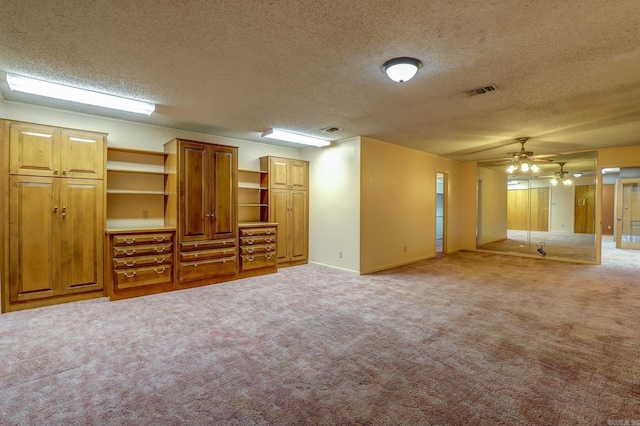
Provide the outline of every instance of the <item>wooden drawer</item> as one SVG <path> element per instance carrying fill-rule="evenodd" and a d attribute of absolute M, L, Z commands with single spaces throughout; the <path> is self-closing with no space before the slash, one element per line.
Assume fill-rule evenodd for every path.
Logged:
<path fill-rule="evenodd" d="M 185 262 L 180 264 L 180 281 L 199 280 L 218 275 L 235 274 L 236 268 L 236 256 L 223 258 L 206 260 L 201 262 Z"/>
<path fill-rule="evenodd" d="M 266 244 L 275 243 L 276 239 L 276 235 L 265 235 L 261 236 L 240 237 L 240 246 L 253 245 Z"/>
<path fill-rule="evenodd" d="M 172 253 L 173 247 L 174 246 L 170 243 L 166 244 L 143 245 L 123 246 L 113 246 L 113 258 L 126 257 L 137 256 L 154 255 L 166 253 Z"/>
<path fill-rule="evenodd" d="M 139 268 L 133 268 L 114 271 L 114 279 L 115 289 L 118 290 L 145 286 L 153 284 L 172 283 L 172 265 L 162 265 L 162 266 Z"/>
<path fill-rule="evenodd" d="M 149 234 L 143 234 L 121 235 L 113 235 L 113 245 L 116 246 L 144 245 L 146 244 L 169 243 L 173 242 L 173 233 L 153 233 Z"/>
<path fill-rule="evenodd" d="M 224 240 L 212 240 L 196 241 L 180 242 L 180 251 L 206 250 L 218 248 L 236 247 L 236 239 L 226 239 Z"/>
<path fill-rule="evenodd" d="M 248 255 L 241 255 L 241 269 L 246 270 L 265 267 L 271 266 L 275 266 L 277 257 L 275 253 L 260 253 L 262 254 Z"/>
<path fill-rule="evenodd" d="M 258 245 L 240 246 L 241 254 L 251 254 L 264 253 L 273 252 L 277 249 L 276 248 L 275 244 L 268 244 L 264 245 Z"/>
<path fill-rule="evenodd" d="M 266 227 L 262 228 L 240 228 L 240 235 L 241 237 L 248 236 L 271 235 L 275 235 L 276 233 L 276 228 L 274 227 Z"/>
<path fill-rule="evenodd" d="M 236 247 L 229 247 L 227 248 L 210 250 L 192 251 L 180 252 L 180 262 L 195 262 L 201 260 L 231 256 L 236 254 Z"/>
<path fill-rule="evenodd" d="M 118 258 L 114 258 L 112 261 L 113 269 L 135 268 L 147 266 L 161 265 L 172 264 L 173 258 L 172 252 L 165 254 L 161 254 L 154 256 L 134 256 Z"/>

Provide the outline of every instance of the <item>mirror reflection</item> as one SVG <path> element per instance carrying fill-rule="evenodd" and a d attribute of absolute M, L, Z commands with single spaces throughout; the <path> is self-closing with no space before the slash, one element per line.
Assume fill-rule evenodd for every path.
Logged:
<path fill-rule="evenodd" d="M 513 158 L 478 163 L 478 215 L 477 248 L 485 250 L 515 253 L 545 257 L 587 261 L 596 261 L 595 215 L 596 197 L 596 152 L 586 152 L 534 157 L 524 149 L 523 141 L 521 151 L 514 153 Z"/>

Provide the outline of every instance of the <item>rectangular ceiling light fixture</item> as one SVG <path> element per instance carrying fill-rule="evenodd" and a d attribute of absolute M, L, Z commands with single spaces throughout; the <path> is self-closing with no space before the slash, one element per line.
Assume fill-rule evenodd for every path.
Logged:
<path fill-rule="evenodd" d="M 155 104 L 116 96 L 92 91 L 54 83 L 44 81 L 18 75 L 7 73 L 7 82 L 12 90 L 69 101 L 114 109 L 147 115 L 148 117 L 155 109 Z"/>
<path fill-rule="evenodd" d="M 319 147 L 326 146 L 330 145 L 330 141 L 318 138 L 297 134 L 277 129 L 270 129 L 262 133 L 262 137 L 291 142 L 307 145 Z"/>

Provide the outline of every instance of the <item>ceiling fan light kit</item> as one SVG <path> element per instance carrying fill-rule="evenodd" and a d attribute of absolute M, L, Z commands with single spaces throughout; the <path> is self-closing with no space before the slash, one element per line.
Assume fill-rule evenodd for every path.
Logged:
<path fill-rule="evenodd" d="M 402 83 L 408 81 L 414 77 L 421 66 L 422 68 L 422 62 L 417 59 L 409 57 L 399 57 L 387 61 L 382 65 L 382 69 L 392 81 Z"/>

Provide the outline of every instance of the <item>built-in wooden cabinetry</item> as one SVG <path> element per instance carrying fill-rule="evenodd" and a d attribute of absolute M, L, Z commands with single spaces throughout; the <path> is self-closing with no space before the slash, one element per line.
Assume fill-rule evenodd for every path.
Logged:
<path fill-rule="evenodd" d="M 0 279 L 3 284 L 3 312 L 101 296 L 103 291 L 104 169 L 106 134 L 1 119 L 0 136 L 2 143 L 2 193 L 8 194 L 8 201 L 2 205 L 2 245 L 0 249 L 2 268 Z"/>
<path fill-rule="evenodd" d="M 155 229 L 131 229 L 111 230 L 107 231 L 107 254 L 109 264 L 107 278 L 107 295 L 113 300 L 173 290 L 175 288 L 174 281 L 174 252 L 175 230 L 168 228 L 157 228 Z"/>
<path fill-rule="evenodd" d="M 165 151 L 168 155 L 166 166 L 169 173 L 166 190 L 167 200 L 165 223 L 177 229 L 178 258 L 177 278 L 178 288 L 183 288 L 231 280 L 238 276 L 237 252 L 237 148 L 233 147 L 181 139 L 175 139 L 165 144 Z"/>
<path fill-rule="evenodd" d="M 307 263 L 308 259 L 308 161 L 268 156 L 260 158 L 261 170 L 268 172 L 269 203 L 269 221 L 278 223 L 277 257 L 279 266 L 288 266 L 298 264 Z"/>
<path fill-rule="evenodd" d="M 239 225 L 240 239 L 240 277 L 245 277 L 259 275 L 276 272 L 277 268 L 276 247 L 277 249 L 277 223 L 263 222 L 255 222 L 253 223 L 243 223 Z"/>

